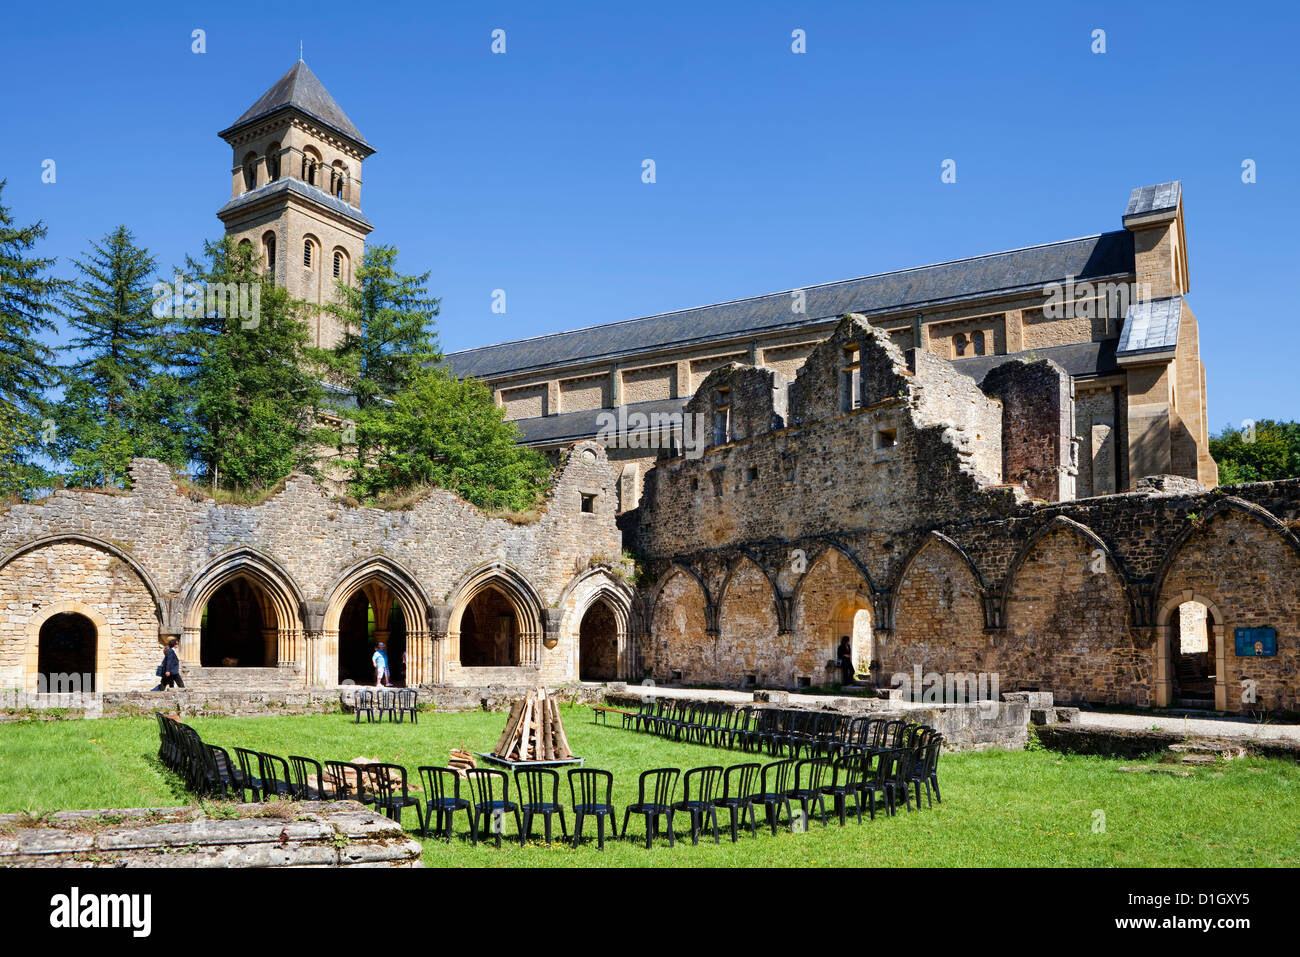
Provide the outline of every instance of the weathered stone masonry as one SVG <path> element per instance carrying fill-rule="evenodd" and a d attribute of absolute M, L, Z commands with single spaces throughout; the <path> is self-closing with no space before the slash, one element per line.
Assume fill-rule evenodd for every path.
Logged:
<path fill-rule="evenodd" d="M 339 680 L 340 623 L 350 600 L 364 592 L 374 608 L 398 607 L 405 629 L 408 684 L 559 683 L 577 678 L 579 634 L 586 614 L 601 602 L 602 654 L 615 661 L 619 677 L 627 675 L 633 651 L 629 638 L 632 598 L 620 567 L 621 539 L 615 524 L 614 476 L 601 446 L 585 441 L 571 448 L 560 465 L 541 517 L 526 525 L 489 517 L 450 493 L 435 489 L 406 511 L 351 507 L 302 475 L 290 476 L 279 493 L 257 506 L 220 505 L 180 493 L 166 468 L 151 460 L 135 460 L 129 492 L 61 491 L 38 503 L 13 506 L 0 515 L 0 687 L 37 691 L 39 639 L 43 625 L 58 614 L 80 615 L 94 626 L 96 686 L 100 690 L 140 690 L 152 687 L 164 640 L 178 636 L 183 664 L 202 686 L 217 687 L 242 673 L 247 686 L 332 686 Z M 261 616 L 267 668 L 200 668 L 203 615 L 214 594 L 236 580 L 247 584 Z M 498 666 L 468 667 L 461 662 L 461 629 L 468 626 L 475 600 L 490 592 L 494 621 L 476 626 L 486 634 L 500 626 L 509 646 Z"/>
<path fill-rule="evenodd" d="M 920 666 L 924 672 L 999 673 L 1002 690 L 1051 689 L 1059 699 L 1137 705 L 1167 704 L 1173 699 L 1180 605 L 1193 600 L 1206 608 L 1216 707 L 1227 710 L 1300 709 L 1300 479 L 1208 490 L 1191 480 L 1149 479 L 1135 492 L 1074 501 L 1073 406 L 1068 377 L 1052 363 L 1013 360 L 988 372 L 980 386 L 932 355 L 898 347 L 856 317 L 815 350 L 789 389 L 785 415 L 773 372 L 733 365 L 711 373 L 686 409 L 705 413 L 725 399 L 734 428 L 697 459 L 664 459 L 647 474 L 643 504 L 620 522 L 644 565 L 645 667 L 659 678 L 733 685 L 822 683 L 840 635 L 853 635 L 858 665 L 876 660 L 882 678 Z M 1233 637 L 1237 627 L 1275 627 L 1277 657 L 1236 656 Z"/>

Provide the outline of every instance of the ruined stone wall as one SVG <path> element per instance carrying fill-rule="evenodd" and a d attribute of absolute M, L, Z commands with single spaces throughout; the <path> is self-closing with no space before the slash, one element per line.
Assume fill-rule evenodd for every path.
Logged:
<path fill-rule="evenodd" d="M 871 608 L 872 646 L 885 684 L 895 671 L 996 673 L 1002 690 L 1052 690 L 1060 701 L 1162 706 L 1180 697 L 1175 668 L 1181 602 L 1205 604 L 1217 708 L 1237 711 L 1300 710 L 1300 479 L 1208 490 L 1194 482 L 1153 478 L 1135 492 L 1071 501 L 1033 501 L 1021 486 L 993 486 L 977 464 L 977 450 L 953 439 L 957 414 L 942 427 L 928 404 L 947 393 L 949 378 L 927 357 L 913 365 L 891 343 L 849 321 L 811 355 L 790 391 L 790 426 L 707 451 L 699 460 L 663 460 L 647 475 L 642 506 L 622 523 L 628 543 L 642 563 L 647 646 L 657 675 L 740 687 L 748 674 L 786 688 L 826 680 L 826 658 L 854 608 Z M 1062 374 L 1043 363 L 1016 369 L 990 388 L 1006 396 L 1012 422 L 999 439 L 1024 439 L 1007 460 L 1043 466 L 1037 472 L 1063 482 L 1063 451 L 1074 419 Z M 1236 628 L 1276 628 L 1277 656 L 1236 655 Z M 862 408 L 841 412 L 840 380 L 855 343 L 860 351 Z M 977 411 L 1003 407 L 988 397 L 959 395 L 948 406 Z M 1055 415 L 1043 415 L 1044 436 L 1034 426 L 1036 380 Z M 727 599 L 734 582 L 744 582 L 744 603 Z"/>
<path fill-rule="evenodd" d="M 164 637 L 181 636 L 182 661 L 198 665 L 199 624 L 207 599 L 224 583 L 240 578 L 254 583 L 265 606 L 274 658 L 283 667 L 300 669 L 309 685 L 330 685 L 338 679 L 339 614 L 347 599 L 372 583 L 381 583 L 405 619 L 409 681 L 476 680 L 458 666 L 453 621 L 483 588 L 495 588 L 512 606 L 525 647 L 520 664 L 547 681 L 573 680 L 577 626 L 566 620 L 587 610 L 566 599 L 593 566 L 626 608 L 632 597 L 619 578 L 622 543 L 615 521 L 617 506 L 614 473 L 600 444 L 582 441 L 565 454 L 540 516 L 526 525 L 493 518 L 444 490 L 433 490 L 406 510 L 354 507 L 334 497 L 306 476 L 290 475 L 279 492 L 256 506 L 222 505 L 179 490 L 164 466 L 150 460 L 135 460 L 129 492 L 60 491 L 37 503 L 11 506 L 0 517 L 0 686 L 34 690 L 36 658 L 30 631 L 58 608 L 88 616 L 100 634 L 101 691 L 152 687 Z"/>

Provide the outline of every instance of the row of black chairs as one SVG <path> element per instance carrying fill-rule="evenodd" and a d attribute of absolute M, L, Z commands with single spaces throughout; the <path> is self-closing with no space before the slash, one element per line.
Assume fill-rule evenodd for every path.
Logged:
<path fill-rule="evenodd" d="M 160 737 L 159 757 L 163 764 L 183 777 L 189 789 L 202 796 L 258 802 L 273 798 L 289 800 L 354 800 L 370 806 L 401 824 L 403 809 L 414 807 L 424 837 L 431 831 L 450 840 L 453 817 L 459 811 L 467 812 L 472 842 L 477 843 L 481 834 L 493 834 L 499 847 L 506 817 L 513 815 L 521 844 L 531 837 L 536 817 L 542 816 L 547 843 L 552 841 L 552 816 L 559 816 L 562 835 L 568 837 L 564 811 L 559 801 L 559 776 L 554 770 L 542 768 L 519 769 L 514 773 L 520 801 L 511 801 L 508 775 L 497 769 L 472 769 L 464 773 L 470 796 L 461 796 L 461 774 L 448 767 L 422 766 L 417 769 L 424 795 L 423 799 L 411 790 L 406 767 L 397 764 L 320 761 L 300 755 L 280 756 L 239 747 L 229 749 L 204 742 L 191 727 L 157 712 Z M 599 847 L 604 848 L 604 819 L 614 816 L 611 772 L 594 769 L 571 769 L 569 779 L 575 822 L 574 845 L 581 842 L 585 819 L 596 817 Z"/>
<path fill-rule="evenodd" d="M 515 769 L 516 801 L 511 799 L 509 776 L 497 769 L 471 769 L 463 777 L 453 769 L 434 766 L 418 767 L 424 798 L 410 792 L 406 767 L 395 764 L 325 761 L 294 755 L 287 758 L 237 747 L 234 761 L 223 747 L 204 743 L 190 727 L 160 714 L 160 760 L 183 776 L 191 789 L 205 796 L 261 801 L 271 798 L 295 800 L 354 800 L 372 806 L 400 824 L 405 807 L 415 807 L 423 836 L 432 831 L 450 841 L 456 812 L 466 812 L 473 844 L 489 833 L 500 847 L 507 817 L 512 816 L 521 845 L 531 837 L 536 817 L 542 817 L 547 844 L 552 840 L 552 818 L 559 816 L 562 837 L 568 838 L 564 809 L 559 800 L 560 774 L 549 768 Z M 864 806 L 874 821 L 878 807 L 895 815 L 900 798 L 910 812 L 913 792 L 918 810 L 923 786 L 928 806 L 941 799 L 936 768 L 944 739 L 935 730 L 918 726 L 915 744 L 873 752 L 848 750 L 832 758 L 822 757 L 688 769 L 658 768 L 640 774 L 637 801 L 626 808 L 621 829 L 625 840 L 632 814 L 645 818 L 646 846 L 650 847 L 663 819 L 670 846 L 674 844 L 674 814 L 687 814 L 693 844 L 707 822 L 719 841 L 718 809 L 729 811 L 732 842 L 745 826 L 757 837 L 757 807 L 763 807 L 765 821 L 775 835 L 783 812 L 792 831 L 805 830 L 815 806 L 825 827 L 827 797 L 843 826 L 851 809 L 860 823 Z M 581 843 L 584 819 L 596 818 L 598 845 L 603 850 L 606 817 L 614 837 L 620 836 L 612 796 L 613 774 L 599 769 L 569 769 L 568 778 L 575 823 L 574 845 Z M 675 799 L 679 776 L 684 787 L 681 801 Z M 461 781 L 467 782 L 469 796 L 462 796 Z"/>
<path fill-rule="evenodd" d="M 413 723 L 418 723 L 418 692 L 414 689 L 374 689 L 358 688 L 353 692 L 355 723 L 359 723 L 360 717 L 364 714 L 367 718 L 368 723 L 382 722 L 385 714 L 389 716 L 390 722 L 402 723 L 405 715 L 409 715 Z"/>
<path fill-rule="evenodd" d="M 624 727 L 670 739 L 775 756 L 832 758 L 855 753 L 875 754 L 899 748 L 915 749 L 924 726 L 899 718 L 753 706 L 736 708 L 717 702 L 704 702 L 661 697 L 642 701 L 637 712 L 624 713 Z"/>

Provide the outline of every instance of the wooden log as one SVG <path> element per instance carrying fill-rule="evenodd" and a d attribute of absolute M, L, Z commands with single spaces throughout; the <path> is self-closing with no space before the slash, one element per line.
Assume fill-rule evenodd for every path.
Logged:
<path fill-rule="evenodd" d="M 559 741 L 559 745 L 557 749 L 558 758 L 565 760 L 569 759 L 573 757 L 559 713 L 558 706 L 556 709 L 556 725 Z"/>
<path fill-rule="evenodd" d="M 517 729 L 522 716 L 523 706 L 523 700 L 518 700 L 512 703 L 510 712 L 503 732 L 493 753 L 504 757 Z"/>
<path fill-rule="evenodd" d="M 525 700 L 523 711 L 523 720 L 519 738 L 519 749 L 518 760 L 528 760 L 528 749 L 530 729 L 530 724 L 533 718 L 534 702 L 530 694 Z"/>
<path fill-rule="evenodd" d="M 542 755 L 546 761 L 554 760 L 553 729 L 553 703 L 549 697 L 543 697 L 543 710 L 545 716 L 543 726 Z"/>

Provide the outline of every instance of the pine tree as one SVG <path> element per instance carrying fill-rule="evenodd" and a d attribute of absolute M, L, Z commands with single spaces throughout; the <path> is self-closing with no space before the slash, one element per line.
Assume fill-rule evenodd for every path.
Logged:
<path fill-rule="evenodd" d="M 318 354 L 333 389 L 332 409 L 347 423 L 338 443 L 340 457 L 333 465 L 344 470 L 354 487 L 368 484 L 361 477 L 373 468 L 374 458 L 393 398 L 409 387 L 415 375 L 426 365 L 441 360 L 433 324 L 440 303 L 427 292 L 428 275 L 402 275 L 397 268 L 398 251 L 392 246 L 368 246 L 352 284 L 338 283 L 338 300 L 325 308 L 340 321 L 344 331 L 342 340 L 335 349 Z"/>
<path fill-rule="evenodd" d="M 48 316 L 62 283 L 46 274 L 55 260 L 30 256 L 37 242 L 45 238 L 47 230 L 41 222 L 23 227 L 16 226 L 9 209 L 0 202 L 0 495 L 28 495 L 50 479 L 49 472 L 33 459 L 49 452 L 42 444 L 54 435 L 46 419 L 49 408 L 45 392 L 59 381 L 52 350 L 38 339 L 41 334 L 56 328 Z M 0 180 L 0 200 L 7 181 Z"/>
<path fill-rule="evenodd" d="M 294 470 L 315 472 L 312 414 L 322 395 L 320 383 L 307 372 L 307 327 L 299 316 L 302 307 L 261 273 L 252 249 L 226 238 L 205 245 L 206 264 L 189 261 L 182 307 L 185 330 L 179 363 L 193 413 L 185 431 L 190 456 L 215 487 L 256 490 L 267 487 Z M 251 309 L 214 308 L 211 294 L 222 289 Z"/>
<path fill-rule="evenodd" d="M 185 464 L 184 436 L 169 419 L 178 410 L 179 390 L 171 372 L 173 345 L 166 316 L 155 315 L 152 282 L 157 263 L 124 226 L 119 226 L 100 243 L 92 242 L 88 257 L 73 262 L 81 277 L 64 291 L 64 313 L 74 337 L 59 350 L 74 354 L 76 359 L 63 367 L 64 394 L 54 416 L 58 428 L 56 448 L 71 467 L 66 477 L 67 484 L 97 486 L 123 485 L 130 460 L 137 456 L 155 457 L 177 468 Z"/>

